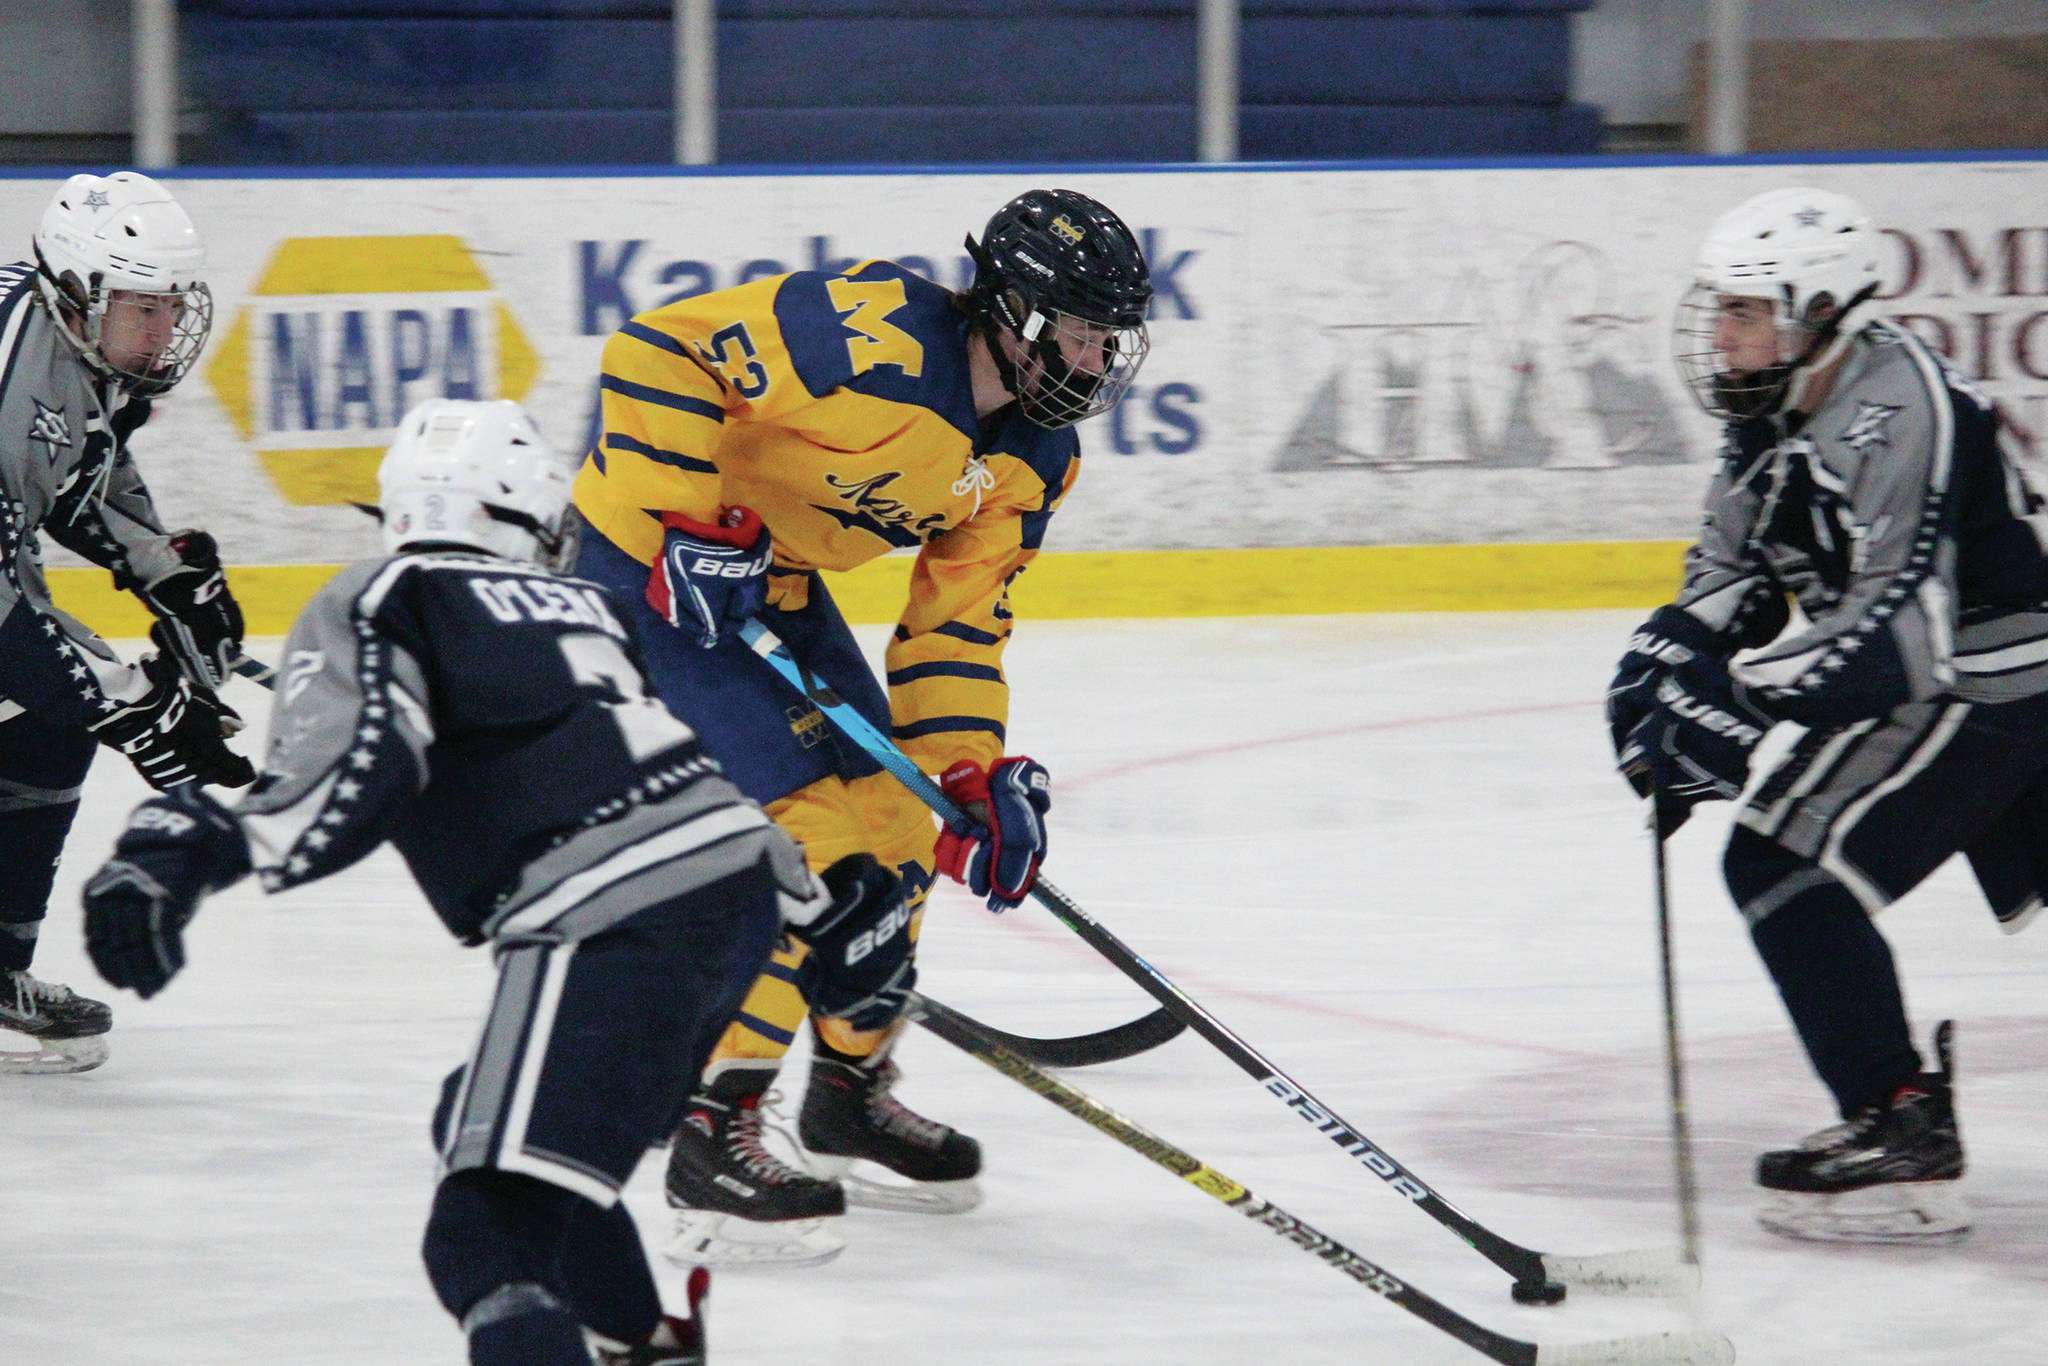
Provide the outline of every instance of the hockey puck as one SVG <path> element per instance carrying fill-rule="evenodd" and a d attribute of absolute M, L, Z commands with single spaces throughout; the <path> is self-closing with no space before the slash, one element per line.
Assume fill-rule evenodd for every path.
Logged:
<path fill-rule="evenodd" d="M 1554 1305 L 1564 1301 L 1568 1288 L 1562 1283 L 1554 1281 L 1518 1281 L 1512 1287 L 1511 1294 L 1515 1302 L 1527 1305 Z"/>

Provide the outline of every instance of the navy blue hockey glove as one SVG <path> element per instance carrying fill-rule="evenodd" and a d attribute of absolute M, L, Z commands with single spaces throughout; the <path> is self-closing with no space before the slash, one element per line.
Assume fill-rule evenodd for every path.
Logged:
<path fill-rule="evenodd" d="M 122 706 L 87 727 L 98 741 L 125 753 L 148 783 L 160 791 L 195 782 L 241 788 L 254 782 L 257 773 L 247 759 L 228 748 L 223 737 L 241 728 L 240 718 L 204 688 L 194 688 L 166 656 L 145 657 L 140 666 L 153 687 L 142 698 Z"/>
<path fill-rule="evenodd" d="M 204 531 L 184 530 L 173 533 L 170 544 L 183 565 L 134 590 L 157 619 L 150 636 L 160 649 L 175 659 L 193 683 L 214 690 L 224 686 L 244 639 L 244 617 L 229 588 L 214 539 Z"/>
<path fill-rule="evenodd" d="M 940 777 L 941 790 L 969 816 L 969 824 L 948 823 L 941 831 L 935 850 L 937 869 L 966 884 L 974 894 L 985 897 L 989 910 L 999 913 L 1020 903 L 1031 890 L 1049 843 L 1044 818 L 1051 804 L 1049 775 L 1044 767 L 1028 757 L 1007 757 L 986 772 L 971 759 L 957 762 Z"/>
<path fill-rule="evenodd" d="M 1613 750 L 1619 759 L 1635 728 L 1655 710 L 1657 684 L 1674 669 L 1695 659 L 1714 660 L 1720 655 L 1711 629 L 1690 613 L 1672 604 L 1659 608 L 1631 637 L 1606 696 L 1606 711 Z"/>
<path fill-rule="evenodd" d="M 224 808 L 191 784 L 143 802 L 132 814 L 108 861 L 88 880 L 83 893 L 88 951 L 97 969 L 111 985 L 132 989 L 145 999 L 162 990 L 185 963 L 181 935 L 204 895 L 231 885 L 251 870 L 246 841 L 238 824 Z"/>
<path fill-rule="evenodd" d="M 1703 801 L 1735 799 L 1743 790 L 1756 746 L 1775 722 L 1751 704 L 1721 666 L 1712 661 L 1699 661 L 1674 669 L 1657 683 L 1654 709 L 1629 732 L 1618 753 L 1618 767 L 1638 795 L 1655 801 L 1659 838 L 1667 838 L 1685 824 L 1694 806 Z"/>
<path fill-rule="evenodd" d="M 847 1021 L 855 1030 L 882 1030 L 900 1016 L 916 976 L 911 960 L 910 914 L 902 881 L 867 852 L 841 858 L 819 875 L 831 902 L 807 925 L 790 924 L 789 931 L 811 950 L 798 967 L 796 984 L 815 1013 Z"/>
<path fill-rule="evenodd" d="M 756 512 L 737 505 L 723 510 L 716 524 L 702 523 L 673 511 L 661 516 L 666 529 L 662 551 L 652 568 L 645 599 L 656 612 L 708 649 L 761 611 L 767 601 L 767 578 L 772 559 L 772 536 Z"/>

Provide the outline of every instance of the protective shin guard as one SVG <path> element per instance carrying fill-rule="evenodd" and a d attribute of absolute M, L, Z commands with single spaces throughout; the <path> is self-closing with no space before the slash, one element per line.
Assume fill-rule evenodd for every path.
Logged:
<path fill-rule="evenodd" d="M 480 1301 L 463 1320 L 472 1366 L 588 1366 L 590 1358 L 582 1328 L 575 1319 L 545 1288 L 528 1281 L 504 1285 Z"/>
<path fill-rule="evenodd" d="M 622 1201 L 605 1210 L 585 1201 L 572 1217 L 561 1261 L 569 1298 L 578 1319 L 591 1330 L 612 1341 L 634 1343 L 645 1340 L 662 1321 L 661 1301 L 636 1226 Z"/>
<path fill-rule="evenodd" d="M 1812 1063 L 1845 1118 L 1885 1098 L 1919 1073 L 1921 1060 L 1912 1043 L 1891 949 L 1869 916 L 1846 887 L 1805 860 L 1747 829 L 1738 827 L 1730 841 L 1724 866 L 1731 895 L 1750 921 L 1751 938 L 1776 985 Z"/>
<path fill-rule="evenodd" d="M 31 966 L 38 932 L 46 910 L 61 852 L 79 805 L 75 802 L 0 812 L 0 848 L 8 852 L 0 861 L 0 970 L 26 970 Z"/>
<path fill-rule="evenodd" d="M 558 1312 L 573 1323 L 559 1267 L 570 1224 L 583 1200 L 567 1191 L 529 1177 L 488 1170 L 471 1170 L 448 1175 L 437 1189 L 421 1250 L 429 1278 L 442 1305 L 473 1334 L 479 1309 L 494 1296 L 504 1297 L 513 1287 L 528 1287 L 510 1303 L 500 1303 L 491 1321 Z"/>

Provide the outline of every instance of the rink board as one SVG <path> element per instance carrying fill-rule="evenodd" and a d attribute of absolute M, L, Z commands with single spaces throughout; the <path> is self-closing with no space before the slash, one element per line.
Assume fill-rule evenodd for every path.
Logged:
<path fill-rule="evenodd" d="M 2048 420 L 2048 164 L 2037 154 L 1964 159 L 1525 164 L 1019 168 L 862 174 L 720 168 L 621 173 L 189 174 L 170 182 L 208 239 L 216 330 L 201 363 L 135 439 L 136 455 L 169 525 L 208 526 L 231 565 L 276 567 L 240 581 L 266 622 L 289 615 L 321 570 L 381 551 L 375 525 L 346 503 L 374 497 L 375 464 L 405 406 L 429 395 L 519 398 L 559 446 L 585 450 L 594 431 L 599 350 L 633 312 L 792 268 L 843 268 L 871 254 L 897 259 L 951 286 L 967 278 L 961 235 L 1021 188 L 1051 182 L 1090 191 L 1118 209 L 1141 238 L 1154 271 L 1153 350 L 1124 405 L 1080 427 L 1084 471 L 1050 528 L 1045 559 L 1018 587 L 1039 615 L 1129 615 L 1637 604 L 1663 597 L 1665 547 L 1692 535 L 1718 432 L 1677 381 L 1668 333 L 1700 233 L 1722 209 L 1759 190 L 1800 182 L 1856 194 L 1882 230 L 1887 311 L 1946 352 L 2003 405 L 2028 463 Z M 24 240 L 54 184 L 47 175 L 0 175 L 0 231 Z M 896 575 L 892 562 L 846 583 L 857 616 L 890 615 Z M 96 622 L 100 589 L 64 588 Z M 81 563 L 50 547 L 53 567 Z"/>

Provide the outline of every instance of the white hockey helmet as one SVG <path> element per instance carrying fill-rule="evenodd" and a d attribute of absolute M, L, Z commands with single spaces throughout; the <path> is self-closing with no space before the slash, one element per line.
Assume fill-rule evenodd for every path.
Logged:
<path fill-rule="evenodd" d="M 1797 187 L 1766 192 L 1742 203 L 1716 221 L 1700 248 L 1692 286 L 1681 303 L 1675 330 L 1675 354 L 1682 374 L 1705 410 L 1721 419 L 1763 416 L 1797 406 L 1812 375 L 1834 360 L 1877 311 L 1879 237 L 1859 203 L 1840 193 Z M 1715 326 L 1723 298 L 1758 298 L 1770 302 L 1779 337 L 1778 363 L 1745 375 L 1731 372 L 1715 343 Z"/>
<path fill-rule="evenodd" d="M 523 407 L 510 400 L 477 401 L 436 398 L 417 403 L 405 416 L 378 472 L 385 548 L 393 552 L 422 543 L 461 545 L 554 569 L 566 569 L 575 557 L 576 544 L 570 512 L 575 465 L 551 448 Z"/>
<path fill-rule="evenodd" d="M 200 277 L 207 253 L 192 221 L 166 189 L 146 175 L 124 170 L 105 177 L 83 174 L 72 176 L 48 204 L 33 235 L 39 287 L 60 330 L 88 364 L 115 379 L 126 391 L 146 397 L 166 392 L 187 373 L 208 339 L 213 311 L 210 291 Z M 115 291 L 171 297 L 176 315 L 166 342 L 146 356 L 120 363 L 105 354 L 105 333 L 110 297 Z"/>

